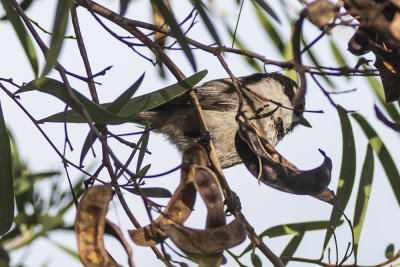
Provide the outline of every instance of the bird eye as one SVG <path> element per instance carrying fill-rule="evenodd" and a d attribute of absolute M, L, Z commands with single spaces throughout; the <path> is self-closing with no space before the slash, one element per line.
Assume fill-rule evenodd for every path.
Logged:
<path fill-rule="evenodd" d="M 301 104 L 299 104 L 294 107 L 294 113 L 297 115 L 299 115 L 303 113 L 304 112 L 304 108 L 305 108 L 303 103 Z"/>

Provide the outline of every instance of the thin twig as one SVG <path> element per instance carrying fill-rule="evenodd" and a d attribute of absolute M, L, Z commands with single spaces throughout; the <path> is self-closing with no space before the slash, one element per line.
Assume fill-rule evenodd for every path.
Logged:
<path fill-rule="evenodd" d="M 85 67 L 88 79 L 88 84 L 91 95 L 94 103 L 95 103 L 99 104 L 99 100 L 96 89 L 95 84 L 93 80 L 93 77 L 87 53 L 83 40 L 79 25 L 79 22 L 76 10 L 76 6 L 72 6 L 70 10 L 73 25 L 76 37 L 78 47 Z"/>

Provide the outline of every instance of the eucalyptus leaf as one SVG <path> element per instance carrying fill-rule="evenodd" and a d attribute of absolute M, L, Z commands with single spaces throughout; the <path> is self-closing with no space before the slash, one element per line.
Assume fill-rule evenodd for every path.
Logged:
<path fill-rule="evenodd" d="M 6 12 L 8 21 L 10 21 L 27 56 L 35 76 L 38 77 L 38 60 L 36 52 L 33 44 L 29 35 L 19 15 L 12 5 L 10 0 L 1 0 L 3 7 Z"/>
<path fill-rule="evenodd" d="M 294 234 L 298 234 L 299 232 L 306 231 L 324 230 L 328 228 L 330 225 L 330 221 L 313 221 L 309 222 L 305 222 L 297 223 L 285 224 L 274 226 L 262 232 L 258 237 L 262 238 L 266 236 L 270 238 L 275 237 Z M 244 254 L 253 249 L 253 245 L 251 243 L 240 255 L 239 257 L 243 256 Z M 340 220 L 340 226 L 343 222 L 343 220 Z"/>
<path fill-rule="evenodd" d="M 357 122 L 361 128 L 368 139 L 369 142 L 381 163 L 388 179 L 393 190 L 396 198 L 400 206 L 400 176 L 397 168 L 388 150 L 383 142 L 379 136 L 376 132 L 367 121 L 364 117 L 357 113 L 352 114 L 352 116 Z"/>
<path fill-rule="evenodd" d="M 364 221 L 369 201 L 370 194 L 372 186 L 374 167 L 374 160 L 373 151 L 371 145 L 368 145 L 366 154 L 364 162 L 362 169 L 355 206 L 355 210 L 353 222 L 354 242 L 354 255 L 357 263 L 357 257 L 359 242 Z"/>
<path fill-rule="evenodd" d="M 189 90 L 203 79 L 207 75 L 207 70 L 202 71 L 197 73 L 182 81 L 175 84 L 148 94 L 147 94 L 130 99 L 122 108 L 118 114 L 109 112 L 107 109 L 112 103 L 108 103 L 97 105 L 93 103 L 85 98 L 81 100 L 83 104 L 95 122 L 106 124 L 118 124 L 129 121 L 135 115 L 141 112 L 149 110 L 163 104 L 176 97 L 181 95 Z M 48 122 L 61 122 L 84 123 L 87 121 L 75 110 L 70 110 L 66 112 L 61 112 L 40 120 L 39 123 Z M 39 87 L 33 87 L 30 82 L 28 89 L 21 88 L 17 93 L 23 89 L 24 91 L 33 90 Z M 65 95 L 63 99 L 67 98 L 66 97 L 65 89 L 63 84 L 57 86 L 61 86 Z M 92 108 L 93 105 L 95 110 L 89 111 L 88 107 Z M 49 86 L 49 93 L 54 93 Z M 81 99 L 78 92 L 76 95 Z M 92 116 L 91 112 L 93 112 L 95 117 Z M 78 107 L 70 106 L 74 109 Z"/>
<path fill-rule="evenodd" d="M 146 197 L 169 198 L 172 196 L 172 195 L 169 190 L 165 189 L 166 188 L 154 187 L 150 187 L 148 188 L 141 188 L 141 190 L 140 191 L 135 189 L 136 188 L 124 188 L 128 191 L 132 193 L 140 196 L 142 191 Z"/>
<path fill-rule="evenodd" d="M 12 225 L 14 217 L 14 200 L 13 177 L 13 171 L 11 149 L 10 145 L 10 141 L 7 129 L 5 123 L 2 109 L 0 103 L 0 235 L 4 235 L 8 232 Z"/>
<path fill-rule="evenodd" d="M 337 110 L 340 120 L 342 131 L 342 161 L 337 190 L 336 195 L 339 201 L 341 210 L 344 211 L 350 198 L 354 183 L 356 171 L 356 152 L 355 145 L 354 136 L 350 120 L 347 113 L 343 107 L 339 106 Z M 334 227 L 338 226 L 342 214 L 337 208 L 333 207 L 330 218 L 331 225 Z M 329 229 L 327 229 L 324 242 L 323 251 L 324 252 L 332 235 L 332 231 Z"/>
<path fill-rule="evenodd" d="M 142 74 L 137 81 L 120 96 L 105 109 L 107 110 L 114 113 L 118 113 L 123 107 L 131 98 L 137 90 L 139 87 L 144 78 L 144 74 Z M 84 159 L 87 153 L 97 138 L 97 137 L 93 131 L 90 131 L 85 141 L 81 152 L 80 161 L 80 165 L 82 165 Z M 106 125 L 102 124 L 95 124 L 96 128 L 101 132 L 105 129 Z"/>
<path fill-rule="evenodd" d="M 209 18 L 207 14 L 206 9 L 202 6 L 204 5 L 202 1 L 198 0 L 191 0 L 191 1 L 193 5 L 199 13 L 207 28 L 207 29 L 219 47 L 221 44 L 219 37 L 215 28 L 213 24 Z"/>
<path fill-rule="evenodd" d="M 329 42 L 332 52 L 339 67 L 342 67 L 347 66 L 346 60 L 345 59 L 342 54 L 341 50 L 340 50 L 332 39 L 329 39 Z M 349 79 L 350 77 L 348 76 L 344 76 Z"/>
<path fill-rule="evenodd" d="M 149 142 L 150 130 L 149 132 L 148 130 L 144 132 L 141 138 L 142 142 L 141 141 L 141 145 L 139 149 L 139 153 L 137 163 L 136 172 L 139 172 L 142 168 L 141 166 L 143 162 L 145 154 L 147 150 L 148 140 Z"/>
<path fill-rule="evenodd" d="M 119 14 L 122 16 L 124 16 L 127 10 L 128 6 L 131 1 L 132 0 L 120 0 L 120 10 Z"/>
<path fill-rule="evenodd" d="M 163 1 L 164 0 L 152 0 L 152 1 L 158 9 L 163 17 L 165 21 L 170 27 L 174 37 L 175 37 L 181 46 L 183 51 L 191 64 L 195 72 L 197 68 L 193 55 L 186 40 L 186 38 L 175 19 L 173 13 L 167 7 Z"/>
<path fill-rule="evenodd" d="M 250 67 L 252 67 L 255 71 L 259 73 L 263 72 L 263 70 L 259 63 L 253 58 L 245 56 L 242 56 L 242 58 L 246 60 Z M 247 50 L 246 48 L 240 39 L 236 36 L 235 39 L 235 43 L 234 43 L 237 48 L 241 50 Z M 232 30 L 230 29 L 228 25 L 226 25 L 226 28 L 231 37 L 233 38 L 234 34 Z"/>
<path fill-rule="evenodd" d="M 280 19 L 279 18 L 273 10 L 265 1 L 261 0 L 254 0 L 254 2 L 255 2 L 263 9 L 273 18 L 279 23 L 281 23 Z"/>
<path fill-rule="evenodd" d="M 297 234 L 294 235 L 294 236 L 285 248 L 281 254 L 280 257 L 281 258 L 284 265 L 286 265 L 289 261 L 283 257 L 292 257 L 296 251 L 300 244 L 304 236 L 305 232 L 303 231 L 302 231 Z"/>
<path fill-rule="evenodd" d="M 49 50 L 46 53 L 46 64 L 42 73 L 42 77 L 46 75 L 52 68 L 57 62 L 57 59 L 60 52 L 67 26 L 69 10 L 74 0 L 59 0 L 58 3 L 55 20 L 54 21 L 52 36 Z"/>
<path fill-rule="evenodd" d="M 281 55 L 285 54 L 284 53 L 285 45 L 280 35 L 276 29 L 276 27 L 270 22 L 268 18 L 262 11 L 258 5 L 254 4 L 254 1 L 253 4 L 256 14 L 260 23 L 264 29 L 264 30 L 271 40 L 277 49 L 280 51 Z"/>
<path fill-rule="evenodd" d="M 256 267 L 260 267 L 262 266 L 262 262 L 260 258 L 257 254 L 253 253 L 251 255 L 251 261 L 253 266 Z"/>
<path fill-rule="evenodd" d="M 377 97 L 379 101 L 384 108 L 392 119 L 395 121 L 400 122 L 400 114 L 398 109 L 395 105 L 394 103 L 386 103 L 385 98 L 383 87 L 381 83 L 376 77 L 372 76 L 368 76 L 366 77 L 374 93 Z"/>

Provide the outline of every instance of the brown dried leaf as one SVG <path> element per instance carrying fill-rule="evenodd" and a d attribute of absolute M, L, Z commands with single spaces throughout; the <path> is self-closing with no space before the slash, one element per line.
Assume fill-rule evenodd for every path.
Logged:
<path fill-rule="evenodd" d="M 400 74 L 398 71 L 398 66 L 394 66 L 390 63 L 388 61 L 384 61 L 381 57 L 377 56 L 374 66 L 378 69 L 381 79 L 385 94 L 385 99 L 386 103 L 388 103 L 396 100 L 400 98 L 400 86 L 399 88 L 400 80 Z M 399 62 L 394 63 L 399 65 Z"/>
<path fill-rule="evenodd" d="M 75 232 L 77 240 L 79 257 L 84 266 L 88 267 L 105 266 L 110 267 L 119 266 L 110 256 L 104 247 L 103 238 L 105 226 L 105 216 L 107 212 L 109 202 L 112 198 L 113 192 L 109 186 L 96 186 L 88 189 L 83 196 L 78 206 L 75 224 Z"/>
<path fill-rule="evenodd" d="M 337 12 L 336 7 L 330 2 L 326 0 L 318 0 L 311 3 L 307 6 L 306 13 L 307 17 L 310 22 L 316 26 L 321 29 L 332 20 L 336 16 Z"/>
<path fill-rule="evenodd" d="M 332 194 L 328 195 L 326 191 L 330 181 L 330 177 L 332 165 L 331 160 L 321 151 L 326 160 L 317 168 L 306 171 L 301 171 L 283 157 L 277 152 L 273 148 L 257 129 L 248 122 L 239 121 L 239 129 L 236 134 L 235 139 L 236 150 L 250 172 L 260 181 L 278 190 L 295 194 L 305 194 L 315 196 L 322 194 L 319 199 L 331 203 L 334 199 Z M 272 153 L 270 150 L 274 150 Z"/>

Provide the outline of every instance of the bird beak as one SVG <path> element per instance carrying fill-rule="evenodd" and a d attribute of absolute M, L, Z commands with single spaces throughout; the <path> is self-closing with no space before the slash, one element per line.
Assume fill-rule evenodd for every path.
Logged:
<path fill-rule="evenodd" d="M 302 114 L 299 118 L 299 124 L 300 124 L 306 127 L 312 128 L 312 126 L 303 116 Z"/>

